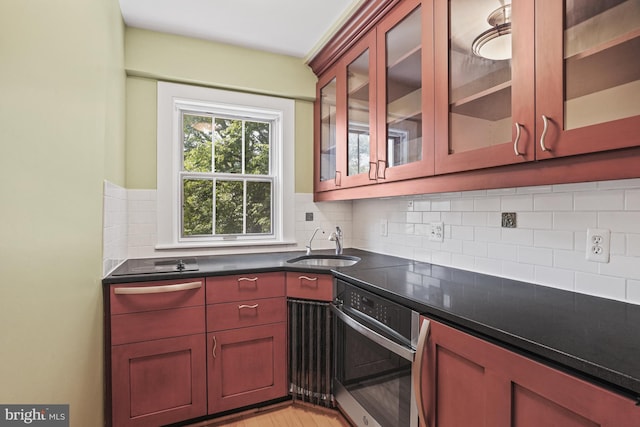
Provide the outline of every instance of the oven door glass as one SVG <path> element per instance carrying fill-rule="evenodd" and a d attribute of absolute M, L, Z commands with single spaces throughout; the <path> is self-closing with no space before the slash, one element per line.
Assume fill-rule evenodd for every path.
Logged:
<path fill-rule="evenodd" d="M 412 361 L 404 358 L 386 348 L 354 329 L 337 316 L 336 321 L 336 379 L 376 422 L 383 426 L 389 426 L 408 427 L 412 425 L 411 419 L 412 415 L 412 390 L 411 375 Z"/>

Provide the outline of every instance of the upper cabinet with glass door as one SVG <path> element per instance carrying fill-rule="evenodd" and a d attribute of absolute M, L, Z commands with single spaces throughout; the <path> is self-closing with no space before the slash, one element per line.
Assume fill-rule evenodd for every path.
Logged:
<path fill-rule="evenodd" d="M 436 174 L 454 172 L 529 161 L 535 158 L 533 144 L 534 130 L 534 49 L 533 2 L 529 0 L 507 3 L 503 0 L 435 0 L 436 120 Z"/>
<path fill-rule="evenodd" d="M 333 68 L 320 78 L 317 85 L 317 100 L 315 106 L 315 124 L 314 128 L 315 136 L 315 152 L 314 156 L 315 186 L 316 191 L 324 191 L 339 188 L 340 177 L 337 171 L 337 163 L 338 149 L 337 145 L 338 131 L 338 107 L 337 103 L 338 95 L 338 79 Z"/>
<path fill-rule="evenodd" d="M 536 120 L 537 158 L 541 159 L 636 146 L 640 145 L 640 0 L 537 0 L 536 5 Z"/>
<path fill-rule="evenodd" d="M 401 3 L 382 20 L 377 28 L 378 63 L 377 120 L 378 131 L 377 164 L 377 176 L 379 180 L 390 181 L 433 175 L 433 81 L 432 77 L 433 63 L 432 36 L 432 9 L 429 1 L 423 5 L 421 1 L 406 1 Z"/>

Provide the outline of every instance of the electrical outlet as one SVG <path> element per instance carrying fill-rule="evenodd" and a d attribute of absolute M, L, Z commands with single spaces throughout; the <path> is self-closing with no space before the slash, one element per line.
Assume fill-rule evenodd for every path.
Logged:
<path fill-rule="evenodd" d="M 444 226 L 443 222 L 436 222 L 430 224 L 431 228 L 429 236 L 429 241 L 443 242 L 444 238 Z"/>
<path fill-rule="evenodd" d="M 605 263 L 609 263 L 610 253 L 610 230 L 606 229 L 587 229 L 586 250 L 586 259 L 590 261 Z"/>
<path fill-rule="evenodd" d="M 383 236 L 387 236 L 388 234 L 388 223 L 387 219 L 381 219 L 380 224 L 380 235 Z"/>

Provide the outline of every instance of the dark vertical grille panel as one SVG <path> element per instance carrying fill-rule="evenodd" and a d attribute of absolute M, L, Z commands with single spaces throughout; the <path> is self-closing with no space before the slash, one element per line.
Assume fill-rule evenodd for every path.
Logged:
<path fill-rule="evenodd" d="M 289 317 L 290 355 L 290 392 L 295 400 L 297 399 L 317 405 L 335 407 L 331 388 L 332 372 L 332 331 L 331 312 L 329 303 L 289 299 L 288 304 Z"/>

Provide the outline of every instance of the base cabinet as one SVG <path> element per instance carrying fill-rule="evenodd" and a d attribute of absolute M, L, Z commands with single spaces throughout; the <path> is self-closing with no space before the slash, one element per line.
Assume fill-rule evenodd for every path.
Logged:
<path fill-rule="evenodd" d="M 216 413 L 282 397 L 287 394 L 286 379 L 286 323 L 267 325 L 213 333 L 209 333 L 207 343 L 209 357 L 208 390 L 208 406 L 210 414 Z"/>
<path fill-rule="evenodd" d="M 285 292 L 285 275 L 281 272 L 249 275 L 210 277 L 206 279 L 207 292 L 206 296 L 208 413 L 213 414 L 286 396 L 287 392 L 287 312 Z"/>
<path fill-rule="evenodd" d="M 162 425 L 206 415 L 206 385 L 205 334 L 198 334 L 189 336 L 156 340 L 116 346 L 112 347 L 113 426 L 143 426 Z"/>
<path fill-rule="evenodd" d="M 430 319 L 429 330 L 421 361 L 421 384 L 417 399 L 423 410 L 422 426 L 435 427 L 483 426 L 488 427 L 535 427 L 546 426 L 569 427 L 630 427 L 640 425 L 640 408 L 631 400 L 590 383 Z M 427 327 L 423 317 L 422 328 Z"/>

